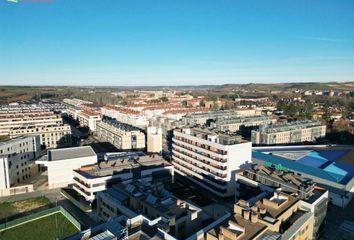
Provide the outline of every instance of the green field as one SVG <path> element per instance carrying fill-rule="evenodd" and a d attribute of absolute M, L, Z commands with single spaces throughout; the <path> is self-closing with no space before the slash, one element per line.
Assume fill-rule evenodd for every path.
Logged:
<path fill-rule="evenodd" d="M 0 239 L 13 240 L 23 239 L 30 240 L 51 240 L 62 239 L 76 233 L 80 231 L 62 214 L 58 212 L 54 214 L 14 227 L 4 231 L 0 233 Z"/>
<path fill-rule="evenodd" d="M 43 197 L 36 197 L 38 198 L 34 198 L 13 202 L 8 202 L 0 203 L 0 220 L 3 219 L 13 216 L 13 215 L 22 214 L 26 215 L 26 212 L 29 212 L 39 208 L 43 209 L 44 208 L 49 207 L 50 202 L 47 198 Z"/>

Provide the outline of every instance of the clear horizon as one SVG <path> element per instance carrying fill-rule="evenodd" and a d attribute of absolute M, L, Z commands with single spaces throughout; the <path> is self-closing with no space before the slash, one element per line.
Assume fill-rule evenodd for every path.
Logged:
<path fill-rule="evenodd" d="M 103 0 L 98 2 L 45 0 L 47 1 L 18 0 L 18 3 L 4 1 L 0 2 L 0 85 L 37 86 L 177 86 L 217 85 L 228 84 L 312 82 L 354 82 L 354 1 L 348 0 L 332 1 L 328 0 L 318 1 L 263 0 L 248 1 L 244 0 L 200 1 L 155 1 L 139 0 L 121 1 Z"/>

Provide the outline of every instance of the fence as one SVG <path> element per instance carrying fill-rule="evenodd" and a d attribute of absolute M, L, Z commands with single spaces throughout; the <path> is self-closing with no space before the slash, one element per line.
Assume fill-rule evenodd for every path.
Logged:
<path fill-rule="evenodd" d="M 81 230 L 81 224 L 69 213 L 62 206 L 59 206 L 44 210 L 40 212 L 34 213 L 30 215 L 19 218 L 2 224 L 0 224 L 0 232 L 17 226 L 25 223 L 33 221 L 37 219 L 41 218 L 57 213 L 61 213 L 76 227 L 80 230 Z"/>

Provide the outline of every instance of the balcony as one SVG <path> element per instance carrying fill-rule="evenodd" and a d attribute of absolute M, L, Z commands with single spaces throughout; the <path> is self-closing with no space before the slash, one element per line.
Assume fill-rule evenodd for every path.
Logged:
<path fill-rule="evenodd" d="M 209 160 L 210 161 L 206 161 L 202 159 L 198 159 L 198 157 L 191 156 L 188 154 L 184 152 L 179 150 L 180 149 L 173 149 L 172 152 L 176 155 L 183 155 L 183 157 L 190 161 L 194 162 L 196 164 L 203 164 L 201 165 L 205 167 L 202 169 L 206 168 L 210 168 L 215 171 L 219 173 L 226 171 L 227 167 L 225 166 L 220 166 L 215 164 Z"/>
<path fill-rule="evenodd" d="M 203 155 L 210 158 L 214 157 L 218 159 L 217 160 L 226 162 L 226 159 L 224 159 L 228 156 L 222 154 L 216 153 L 207 149 L 205 149 L 196 145 L 183 141 L 176 139 L 178 138 L 173 138 L 173 140 L 174 144 L 198 153 L 198 154 Z"/>

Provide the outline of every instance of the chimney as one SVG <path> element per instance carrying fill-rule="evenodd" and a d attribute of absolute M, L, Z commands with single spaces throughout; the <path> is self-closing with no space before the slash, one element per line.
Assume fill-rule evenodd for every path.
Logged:
<path fill-rule="evenodd" d="M 244 210 L 243 212 L 243 216 L 245 220 L 250 220 L 250 211 L 248 210 Z"/>
<path fill-rule="evenodd" d="M 252 212 L 251 215 L 251 222 L 253 223 L 257 223 L 258 221 L 258 213 L 256 212 Z"/>
<path fill-rule="evenodd" d="M 266 212 L 266 208 L 262 207 L 260 207 L 259 210 L 260 214 L 265 214 Z"/>

